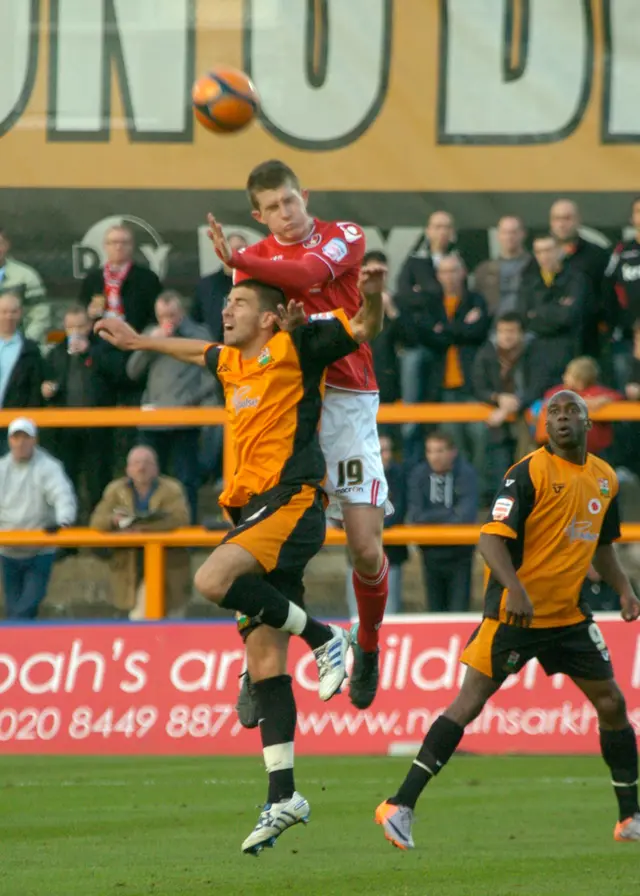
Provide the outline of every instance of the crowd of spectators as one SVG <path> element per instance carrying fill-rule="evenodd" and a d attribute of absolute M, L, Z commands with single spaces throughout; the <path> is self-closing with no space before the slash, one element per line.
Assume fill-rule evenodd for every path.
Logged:
<path fill-rule="evenodd" d="M 393 286 L 384 297 L 384 329 L 372 347 L 382 402 L 483 402 L 493 407 L 486 421 L 381 426 L 381 446 L 396 512 L 386 523 L 476 522 L 509 465 L 544 440 L 545 401 L 564 384 L 582 394 L 592 410 L 614 400 L 640 401 L 640 199 L 632 203 L 633 238 L 607 250 L 581 237 L 579 210 L 572 200 L 557 200 L 551 207 L 546 231 L 530 235 L 516 214 L 502 217 L 496 224 L 498 253 L 470 269 L 458 249 L 454 217 L 443 209 L 430 214 L 421 241 L 406 259 Z M 161 355 L 121 353 L 93 335 L 93 322 L 102 317 L 118 315 L 136 327 L 157 336 L 181 335 L 218 341 L 221 338 L 221 311 L 231 285 L 231 272 L 225 267 L 198 282 L 191 302 L 169 289 L 143 264 L 137 264 L 133 234 L 126 225 L 116 225 L 105 235 L 105 263 L 82 280 L 77 302 L 66 308 L 63 332 L 55 345 L 43 347 L 51 330 L 50 306 L 37 271 L 12 258 L 8 234 L 0 228 L 0 408 L 141 406 L 199 406 L 221 404 L 219 388 L 209 373 Z M 0 474 L 19 481 L 20 464 L 61 472 L 77 506 L 72 519 L 107 529 L 129 519 L 128 525 L 173 527 L 178 519 L 193 523 L 198 521 L 198 491 L 204 482 L 219 479 L 222 469 L 222 440 L 220 427 L 127 429 L 115 434 L 109 427 L 43 430 L 42 447 L 35 446 L 36 431 L 13 432 Z M 420 548 L 429 610 L 462 610 L 469 608 L 473 551 L 462 546 Z M 589 448 L 629 475 L 640 475 L 639 423 L 596 423 L 589 435 Z M 18 613 L 35 614 L 51 570 L 38 552 L 39 580 L 37 586 L 19 586 L 15 551 L 1 554 L 7 606 L 27 608 Z M 126 566 L 129 585 L 118 588 L 123 608 L 138 618 L 144 605 L 139 555 L 134 551 L 114 565 L 122 582 Z M 402 568 L 409 555 L 405 547 L 390 549 L 390 611 L 402 610 Z M 16 438 L 32 440 L 29 458 L 16 457 Z M 55 506 L 42 499 L 59 524 L 67 524 Z M 118 478 L 118 458 L 128 457 L 125 478 Z M 235 249 L 247 244 L 241 235 L 230 235 Z M 2 453 L 7 451 L 7 432 L 0 432 Z M 174 609 L 184 605 L 176 584 Z M 367 256 L 385 261 L 384 252 L 372 251 Z M 178 569 L 185 558 L 173 558 Z"/>

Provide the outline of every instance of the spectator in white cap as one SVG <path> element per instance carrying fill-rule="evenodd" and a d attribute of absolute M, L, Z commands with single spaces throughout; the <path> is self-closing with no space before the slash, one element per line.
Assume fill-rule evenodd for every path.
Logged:
<path fill-rule="evenodd" d="M 32 420 L 23 417 L 12 420 L 8 429 L 9 453 L 0 459 L 0 530 L 41 530 L 45 533 L 52 533 L 75 522 L 77 510 L 76 496 L 60 462 L 37 445 L 37 427 Z M 46 545 L 46 534 L 43 534 L 43 546 L 0 546 L 0 563 L 5 603 L 5 616 L 10 619 L 34 619 L 46 594 L 55 555 L 55 547 Z"/>

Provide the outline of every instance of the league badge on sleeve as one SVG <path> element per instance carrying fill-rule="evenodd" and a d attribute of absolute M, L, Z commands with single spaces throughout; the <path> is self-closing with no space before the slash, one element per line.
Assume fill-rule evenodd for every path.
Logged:
<path fill-rule="evenodd" d="M 509 516 L 515 501 L 513 498 L 507 497 L 500 497 L 495 502 L 492 511 L 492 517 L 494 521 L 505 521 Z"/>
<path fill-rule="evenodd" d="M 338 263 L 346 257 L 348 253 L 347 247 L 344 241 L 336 237 L 331 239 L 321 250 L 324 255 L 335 263 Z"/>

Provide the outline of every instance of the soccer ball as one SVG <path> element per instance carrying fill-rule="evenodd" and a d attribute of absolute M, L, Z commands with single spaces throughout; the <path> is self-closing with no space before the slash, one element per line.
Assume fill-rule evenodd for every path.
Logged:
<path fill-rule="evenodd" d="M 243 72 L 226 66 L 218 66 L 196 80 L 192 89 L 192 99 L 195 117 L 208 130 L 217 133 L 227 133 L 236 132 L 246 127 L 255 117 L 259 109 L 259 99 L 257 91 L 249 76 Z"/>

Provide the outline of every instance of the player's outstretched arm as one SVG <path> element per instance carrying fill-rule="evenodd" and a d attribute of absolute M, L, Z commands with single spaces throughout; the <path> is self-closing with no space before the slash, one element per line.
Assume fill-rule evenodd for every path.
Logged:
<path fill-rule="evenodd" d="M 502 536 L 485 533 L 481 533 L 478 546 L 480 552 L 493 574 L 508 592 L 505 607 L 507 624 L 518 626 L 528 627 L 533 619 L 534 609 L 530 599 L 519 580 L 504 539 Z"/>
<path fill-rule="evenodd" d="M 634 592 L 630 581 L 620 564 L 613 544 L 602 544 L 597 547 L 592 562 L 594 567 L 603 580 L 620 596 L 622 617 L 627 621 L 634 621 L 640 617 L 640 602 Z"/>
<path fill-rule="evenodd" d="M 323 284 L 331 279 L 332 272 L 328 261 L 324 262 L 321 257 L 310 254 L 301 259 L 276 261 L 237 251 L 232 251 L 221 227 L 213 215 L 208 214 L 208 235 L 218 256 L 224 263 L 248 276 L 287 291 L 299 291 Z"/>
<path fill-rule="evenodd" d="M 384 313 L 383 300 L 387 270 L 386 266 L 379 263 L 372 263 L 361 267 L 358 284 L 362 298 L 362 305 L 358 312 L 350 321 L 353 337 L 359 343 L 372 341 L 382 331 Z"/>
<path fill-rule="evenodd" d="M 106 318 L 98 321 L 94 328 L 95 332 L 112 345 L 124 351 L 149 351 L 168 355 L 178 360 L 200 366 L 205 366 L 205 352 L 211 343 L 204 340 L 142 336 L 121 318 Z"/>

